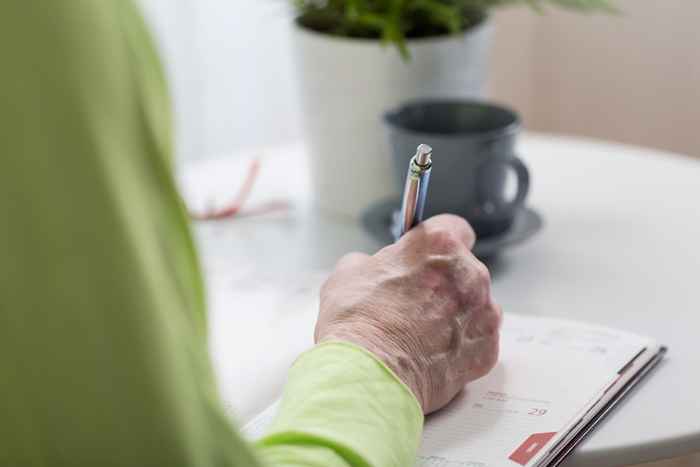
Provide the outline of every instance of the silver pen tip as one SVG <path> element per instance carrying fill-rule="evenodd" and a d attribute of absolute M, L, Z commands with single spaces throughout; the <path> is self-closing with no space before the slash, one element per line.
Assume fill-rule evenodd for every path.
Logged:
<path fill-rule="evenodd" d="M 415 159 L 417 164 L 423 166 L 428 165 L 431 161 L 432 149 L 433 148 L 426 144 L 420 144 L 417 148 Z"/>

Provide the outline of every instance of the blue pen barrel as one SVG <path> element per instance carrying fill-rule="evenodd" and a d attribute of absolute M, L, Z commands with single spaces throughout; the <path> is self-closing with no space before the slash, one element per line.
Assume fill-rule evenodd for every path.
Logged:
<path fill-rule="evenodd" d="M 417 147 L 416 155 L 411 158 L 408 170 L 402 203 L 401 216 L 398 232 L 394 232 L 397 239 L 416 225 L 422 221 L 427 195 L 432 164 L 431 156 L 433 151 L 431 147 L 423 144 Z"/>
<path fill-rule="evenodd" d="M 428 189 L 431 170 L 429 167 L 420 174 L 418 183 L 419 189 L 416 205 L 415 212 L 414 221 L 411 227 L 413 227 L 419 223 L 423 220 L 424 212 L 425 205 L 427 200 Z"/>

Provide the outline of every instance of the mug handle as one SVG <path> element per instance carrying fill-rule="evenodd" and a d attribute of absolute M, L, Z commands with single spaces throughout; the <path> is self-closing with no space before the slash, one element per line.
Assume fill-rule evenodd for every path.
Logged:
<path fill-rule="evenodd" d="M 489 161 L 483 166 L 481 170 L 487 169 L 491 165 L 506 165 L 513 169 L 517 178 L 517 191 L 515 196 L 512 201 L 505 203 L 496 203 L 495 210 L 494 214 L 500 213 L 506 216 L 510 214 L 514 209 L 522 205 L 529 192 L 530 184 L 530 177 L 528 169 L 522 161 L 518 157 L 514 157 L 507 160 Z M 479 194 L 481 207 L 486 211 L 485 206 L 493 202 L 489 194 L 488 187 L 484 185 L 485 178 L 479 177 Z"/>

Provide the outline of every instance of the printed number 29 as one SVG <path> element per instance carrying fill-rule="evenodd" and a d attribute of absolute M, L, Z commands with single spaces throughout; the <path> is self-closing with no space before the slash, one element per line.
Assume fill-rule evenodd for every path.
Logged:
<path fill-rule="evenodd" d="M 533 408 L 529 410 L 528 415 L 538 416 L 542 416 L 546 414 L 547 413 L 547 409 L 545 409 Z"/>

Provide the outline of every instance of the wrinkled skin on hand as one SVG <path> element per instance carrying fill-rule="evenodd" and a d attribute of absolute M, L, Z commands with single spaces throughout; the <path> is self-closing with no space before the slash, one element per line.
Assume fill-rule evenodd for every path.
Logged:
<path fill-rule="evenodd" d="M 467 383 L 483 376 L 492 369 L 498 358 L 501 311 L 491 298 L 489 270 L 470 253 L 475 240 L 473 230 L 461 217 L 442 215 L 430 219 L 411 230 L 396 243 L 386 247 L 372 256 L 354 252 L 342 258 L 322 288 L 319 317 L 315 332 L 316 343 L 333 340 L 346 341 L 364 347 L 386 363 L 413 392 L 427 414 L 444 407 Z"/>

